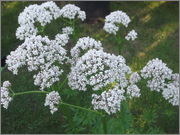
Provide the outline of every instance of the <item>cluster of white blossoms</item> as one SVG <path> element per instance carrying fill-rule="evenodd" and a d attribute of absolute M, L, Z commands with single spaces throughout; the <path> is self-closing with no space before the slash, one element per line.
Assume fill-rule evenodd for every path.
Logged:
<path fill-rule="evenodd" d="M 58 110 L 58 107 L 57 107 L 60 102 L 61 98 L 62 97 L 60 97 L 58 92 L 53 91 L 48 94 L 46 94 L 46 96 L 44 106 L 49 106 L 50 110 L 50 111 L 52 114 Z"/>
<path fill-rule="evenodd" d="M 62 33 L 64 34 L 71 35 L 73 32 L 73 28 L 69 26 L 62 28 Z"/>
<path fill-rule="evenodd" d="M 131 21 L 129 17 L 125 12 L 121 11 L 118 10 L 118 11 L 111 12 L 110 14 L 105 17 L 105 21 L 104 30 L 109 33 L 114 33 L 112 34 L 116 35 L 116 33 L 119 29 L 119 26 L 118 28 L 117 24 L 121 24 L 125 26 L 126 27 L 128 27 L 128 25 Z"/>
<path fill-rule="evenodd" d="M 119 111 L 120 111 L 121 103 L 125 98 L 123 94 L 124 94 L 125 91 L 123 89 L 119 89 L 119 86 L 117 85 L 112 89 L 107 90 L 109 91 L 104 91 L 100 94 L 102 95 L 92 94 L 92 102 L 91 102 L 93 106 L 93 107 L 95 110 L 99 109 L 104 110 L 109 114 L 113 114 Z"/>
<path fill-rule="evenodd" d="M 63 72 L 64 71 L 57 66 L 54 65 L 50 67 L 39 72 L 37 72 L 39 73 L 33 76 L 34 80 L 34 84 L 38 86 L 40 86 L 41 90 L 42 90 L 47 87 L 48 88 L 56 82 L 60 81 L 59 80 L 59 77 Z"/>
<path fill-rule="evenodd" d="M 58 34 L 55 36 L 55 40 L 56 44 L 58 44 L 62 46 L 64 46 L 68 43 L 69 39 L 69 36 L 66 34 Z"/>
<path fill-rule="evenodd" d="M 86 13 L 83 11 L 78 7 L 73 4 L 68 4 L 66 5 L 61 9 L 60 13 L 62 17 L 70 19 L 75 19 L 76 15 L 77 17 L 77 18 L 81 19 L 83 22 L 86 18 Z"/>
<path fill-rule="evenodd" d="M 138 97 L 142 94 L 140 94 L 140 90 L 136 84 L 134 83 L 136 83 L 141 79 L 138 73 L 136 72 L 135 72 L 131 74 L 130 79 L 130 84 L 127 85 L 125 89 L 125 87 L 121 87 L 116 81 L 115 87 L 114 85 L 113 88 L 107 89 L 107 88 L 100 94 L 102 95 L 92 94 L 92 104 L 94 109 L 96 110 L 98 109 L 106 111 L 108 114 L 112 114 L 117 112 L 120 111 L 121 105 L 121 103 L 124 99 L 125 101 L 127 97 L 127 95 L 130 99 L 134 97 Z"/>
<path fill-rule="evenodd" d="M 169 82 L 165 87 L 162 92 L 163 97 L 171 103 L 172 105 L 177 106 L 179 105 L 179 79 L 180 81 L 179 76 L 179 74 L 175 73 L 176 74 L 172 74 L 171 78 L 171 82 L 170 80 Z"/>
<path fill-rule="evenodd" d="M 128 86 L 127 89 L 127 94 L 131 97 L 129 98 L 136 97 L 140 97 L 141 93 L 140 95 L 140 89 L 136 86 L 138 85 L 132 84 Z"/>
<path fill-rule="evenodd" d="M 162 94 L 165 99 L 169 101 L 172 105 L 177 106 L 179 105 L 179 87 L 177 87 L 171 83 L 167 85 L 163 90 Z"/>
<path fill-rule="evenodd" d="M 23 40 L 27 37 L 31 37 L 33 35 L 37 35 L 38 31 L 35 25 L 38 23 L 40 23 L 41 26 L 44 26 L 49 23 L 54 19 L 58 19 L 56 18 L 60 17 L 60 8 L 52 1 L 48 1 L 50 2 L 46 2 L 40 5 L 34 4 L 35 5 L 31 5 L 25 8 L 22 13 L 20 13 L 18 18 L 18 22 L 20 26 L 17 29 L 16 33 L 16 37 L 21 40 Z"/>
<path fill-rule="evenodd" d="M 163 89 L 166 83 L 166 82 L 164 81 L 172 79 L 171 78 L 172 72 L 172 70 L 167 67 L 165 63 L 162 62 L 162 60 L 160 60 L 158 58 L 154 59 L 153 59 L 149 61 L 146 65 L 141 71 L 141 76 L 145 79 L 150 79 L 147 82 L 147 87 L 148 87 L 152 90 L 158 91 L 158 92 L 162 89 Z"/>
<path fill-rule="evenodd" d="M 115 25 L 116 24 L 110 23 L 105 23 L 104 27 L 103 28 L 105 31 L 111 34 L 117 35 L 116 34 L 116 33 L 119 29 L 120 28 Z"/>
<path fill-rule="evenodd" d="M 83 38 L 79 38 L 76 44 L 71 50 L 70 52 L 72 57 L 72 63 L 75 63 L 79 57 L 80 57 L 88 51 L 88 50 L 93 49 L 99 50 L 103 50 L 102 45 L 103 44 L 99 41 L 96 41 L 95 39 L 88 37 L 81 37 Z"/>
<path fill-rule="evenodd" d="M 140 90 L 136 84 L 136 83 L 140 81 L 141 79 L 140 75 L 136 72 L 135 72 L 133 73 L 132 73 L 129 79 L 129 83 L 130 83 L 127 88 L 127 92 L 126 92 L 129 96 L 131 98 L 135 97 L 139 97 L 141 94 L 140 95 Z"/>
<path fill-rule="evenodd" d="M 118 10 L 118 11 L 111 12 L 107 17 L 106 15 L 105 22 L 103 29 L 107 32 L 111 34 L 112 34 L 116 35 L 118 30 L 119 30 L 119 28 L 118 24 L 121 24 L 125 26 L 126 27 L 128 27 L 128 25 L 131 21 L 131 20 L 128 15 L 124 12 Z M 126 40 L 135 40 L 137 37 L 137 32 L 134 31 L 136 30 L 131 30 L 125 37 Z"/>
<path fill-rule="evenodd" d="M 71 67 L 71 71 L 69 75 L 68 76 L 68 83 L 71 88 L 74 89 L 86 91 L 88 85 L 92 86 L 93 91 L 94 90 L 98 90 L 102 88 L 107 86 L 107 85 L 116 81 L 118 82 L 121 88 L 127 87 L 128 81 L 125 75 L 131 73 L 130 69 L 126 64 L 125 60 L 122 56 L 118 56 L 104 52 L 102 51 L 104 50 L 99 50 L 91 49 L 81 57 L 79 59 L 74 66 Z"/>
<path fill-rule="evenodd" d="M 40 5 L 36 5 L 38 4 L 31 5 L 25 8 L 22 13 L 19 14 L 18 20 L 19 26 L 16 31 L 16 37 L 21 40 L 24 40 L 25 38 L 29 38 L 34 35 L 35 37 L 38 33 L 37 25 L 39 24 L 43 27 L 49 23 L 51 23 L 51 21 L 60 17 L 68 18 L 71 19 L 75 19 L 76 16 L 83 21 L 86 19 L 86 14 L 85 12 L 80 10 L 80 8 L 72 4 L 68 4 L 66 5 L 61 9 L 57 6 L 55 2 L 51 1 L 43 3 Z M 69 27 L 65 28 L 64 28 L 63 32 L 66 34 L 71 34 L 73 30 Z"/>
<path fill-rule="evenodd" d="M 141 81 L 141 79 L 140 75 L 136 72 L 133 72 L 130 77 L 129 80 L 130 83 L 133 84 L 137 83 L 140 79 Z"/>
<path fill-rule="evenodd" d="M 9 93 L 10 95 L 9 90 L 11 86 L 11 83 L 8 81 L 4 81 L 2 86 L 1 89 L 1 106 L 2 104 L 4 108 L 7 109 L 10 101 L 12 100 L 12 97 L 10 97 Z"/>
<path fill-rule="evenodd" d="M 159 92 L 162 91 L 162 93 L 163 97 L 167 100 L 173 105 L 179 105 L 179 74 L 173 74 L 171 69 L 168 68 L 165 63 L 162 62 L 162 60 L 160 60 L 157 58 L 148 62 L 146 66 L 141 70 L 141 75 L 144 79 L 148 79 L 147 83 L 147 87 L 151 88 L 150 89 L 150 90 L 154 90 Z"/>
<path fill-rule="evenodd" d="M 137 37 L 137 32 L 136 34 L 135 30 L 131 30 L 127 35 L 125 38 L 127 40 L 135 40 Z"/>
<path fill-rule="evenodd" d="M 48 37 L 34 36 L 29 37 L 31 38 L 26 38 L 25 42 L 16 49 L 15 51 L 11 52 L 9 56 L 7 56 L 6 64 L 8 65 L 8 69 L 14 73 L 14 74 L 18 74 L 18 69 L 23 66 L 26 65 L 29 71 L 38 71 L 40 72 L 36 74 L 38 75 L 34 75 L 35 82 L 35 85 L 41 86 L 42 91 L 45 87 L 50 87 L 53 83 L 59 80 L 58 76 L 62 74 L 63 71 L 57 66 L 54 66 L 55 61 L 59 63 L 57 64 L 63 64 L 66 58 L 66 50 L 61 46 L 68 42 L 67 40 L 70 38 L 64 38 L 64 41 L 62 38 L 58 40 L 57 38 L 54 40 L 49 40 Z"/>

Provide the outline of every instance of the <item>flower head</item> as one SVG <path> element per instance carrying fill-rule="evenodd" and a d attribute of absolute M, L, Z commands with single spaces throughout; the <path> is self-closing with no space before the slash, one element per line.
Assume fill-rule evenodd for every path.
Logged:
<path fill-rule="evenodd" d="M 25 42 L 21 45 L 14 51 L 8 56 L 6 62 L 8 66 L 8 69 L 14 73 L 15 74 L 17 74 L 19 68 L 26 65 L 29 71 L 39 71 L 39 73 L 38 74 L 34 76 L 35 80 L 34 84 L 37 85 L 41 86 L 41 89 L 44 89 L 45 87 L 49 87 L 55 82 L 59 80 L 57 77 L 61 75 L 63 71 L 56 66 L 54 66 L 55 63 L 62 64 L 63 64 L 66 59 L 66 50 L 61 47 L 67 43 L 69 38 L 65 37 L 67 36 L 66 34 L 64 39 L 63 37 L 62 39 L 63 35 L 58 35 L 55 40 L 49 40 L 48 37 L 35 36 L 29 37 L 31 38 L 26 38 Z"/>
<path fill-rule="evenodd" d="M 7 109 L 10 101 L 12 100 L 12 98 L 9 93 L 9 91 L 11 84 L 9 81 L 5 81 L 4 80 L 3 85 L 1 88 L 1 106 L 2 104 L 4 108 Z"/>
<path fill-rule="evenodd" d="M 91 49 L 81 57 L 80 57 L 76 63 L 72 68 L 71 66 L 71 71 L 68 77 L 69 82 L 68 83 L 71 88 L 74 89 L 86 91 L 88 85 L 92 86 L 93 91 L 94 90 L 98 90 L 102 88 L 107 86 L 107 85 L 116 81 L 119 83 L 122 88 L 126 87 L 128 83 L 128 81 L 126 78 L 126 74 L 128 74 L 131 72 L 130 68 L 126 65 L 125 60 L 122 56 L 114 56 L 116 55 L 106 53 L 101 50 L 99 50 Z"/>
<path fill-rule="evenodd" d="M 68 4 L 66 5 L 61 9 L 60 13 L 62 16 L 62 17 L 70 19 L 75 19 L 76 16 L 83 21 L 85 20 L 86 16 L 85 12 L 80 10 L 81 9 L 73 4 Z"/>
<path fill-rule="evenodd" d="M 103 44 L 99 41 L 96 41 L 95 39 L 88 37 L 81 37 L 83 38 L 79 38 L 75 46 L 71 49 L 72 63 L 75 63 L 79 57 L 81 57 L 84 53 L 85 52 L 86 52 L 91 49 L 102 50 L 103 50 L 102 45 Z"/>
<path fill-rule="evenodd" d="M 129 81 L 131 84 L 137 83 L 141 78 L 139 74 L 136 72 L 135 72 L 131 74 Z"/>
<path fill-rule="evenodd" d="M 130 22 L 131 21 L 129 17 L 125 12 L 121 11 L 118 10 L 118 11 L 111 12 L 108 16 L 105 17 L 105 21 L 104 30 L 109 33 L 111 34 L 111 33 L 115 35 L 116 35 L 116 33 L 119 29 L 119 27 L 115 25 L 120 24 L 121 24 L 125 26 L 126 27 L 128 27 L 128 25 Z"/>
<path fill-rule="evenodd" d="M 127 89 L 127 93 L 130 97 L 130 98 L 134 97 L 138 97 L 142 94 L 140 94 L 140 89 L 136 86 L 138 85 L 132 84 L 128 86 Z"/>
<path fill-rule="evenodd" d="M 164 64 L 161 59 L 160 61 L 157 57 L 156 59 L 150 60 L 146 65 L 141 71 L 141 76 L 145 79 L 150 79 L 146 82 L 148 83 L 147 86 L 152 90 L 160 91 L 160 90 L 164 88 L 165 84 L 165 80 L 169 80 L 171 79 L 172 71 L 172 70 L 167 67 L 165 63 Z"/>
<path fill-rule="evenodd" d="M 52 1 L 48 2 L 46 2 L 40 5 L 35 4 L 27 7 L 20 13 L 18 18 L 18 22 L 20 26 L 17 29 L 16 33 L 16 37 L 21 40 L 23 40 L 27 37 L 34 36 L 32 35 L 37 35 L 37 29 L 35 25 L 38 23 L 42 26 L 44 26 L 49 23 L 54 19 L 58 19 L 56 18 L 60 17 L 60 10 L 58 6 Z"/>
<path fill-rule="evenodd" d="M 137 37 L 137 32 L 136 34 L 135 30 L 131 30 L 127 35 L 125 38 L 127 40 L 135 40 Z"/>
<path fill-rule="evenodd" d="M 53 91 L 48 94 L 46 94 L 46 98 L 45 101 L 44 106 L 49 106 L 50 110 L 50 111 L 52 114 L 58 110 L 57 104 L 58 105 L 60 103 L 61 97 L 60 97 L 58 92 Z"/>
<path fill-rule="evenodd" d="M 63 34 L 65 34 L 69 35 L 73 33 L 73 28 L 68 26 L 63 28 L 62 29 Z"/>
<path fill-rule="evenodd" d="M 92 95 L 92 102 L 91 102 L 93 106 L 94 109 L 96 110 L 100 109 L 105 111 L 109 114 L 112 114 L 117 112 L 120 111 L 121 103 L 125 98 L 123 94 L 124 94 L 125 91 L 123 89 L 119 89 L 118 85 L 114 87 L 114 88 L 107 91 L 102 92 L 101 95 L 93 94 Z"/>

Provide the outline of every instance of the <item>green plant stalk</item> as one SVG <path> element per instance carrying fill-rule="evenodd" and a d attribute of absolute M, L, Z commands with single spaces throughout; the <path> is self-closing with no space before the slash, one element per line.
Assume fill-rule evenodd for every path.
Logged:
<path fill-rule="evenodd" d="M 104 116 L 102 113 L 89 109 L 78 106 L 72 104 L 64 103 L 66 102 L 61 102 L 61 104 L 66 106 L 75 108 L 86 111 L 98 114 L 99 115 Z M 24 91 L 26 92 L 22 92 L 14 93 L 13 96 L 25 95 L 26 94 L 40 93 L 46 94 L 50 92 L 42 91 Z"/>
<path fill-rule="evenodd" d="M 97 111 L 89 109 L 82 107 L 71 104 L 65 103 L 66 102 L 61 102 L 61 104 L 66 106 L 71 107 L 82 110 L 90 112 L 95 113 L 99 115 L 104 116 L 103 114 Z"/>
<path fill-rule="evenodd" d="M 1 72 L 5 69 L 7 68 L 7 64 L 3 67 L 1 67 Z"/>
<path fill-rule="evenodd" d="M 103 118 L 102 116 L 102 122 L 103 126 L 104 134 L 107 134 L 107 123 L 105 115 Z"/>
<path fill-rule="evenodd" d="M 66 76 L 66 80 L 65 78 L 59 89 L 62 89 L 63 88 L 65 83 L 67 82 L 68 78 Z"/>
<path fill-rule="evenodd" d="M 117 36 L 116 38 L 118 45 L 118 54 L 122 53 L 121 52 L 122 46 L 121 42 L 122 44 L 121 38 Z"/>
<path fill-rule="evenodd" d="M 50 92 L 42 91 L 26 91 L 24 92 L 18 92 L 13 94 L 13 96 L 25 95 L 26 94 L 40 93 L 46 94 Z"/>

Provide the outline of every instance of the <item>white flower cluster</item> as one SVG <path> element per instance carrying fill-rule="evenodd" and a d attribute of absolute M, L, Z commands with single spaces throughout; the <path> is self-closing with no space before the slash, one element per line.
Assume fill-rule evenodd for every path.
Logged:
<path fill-rule="evenodd" d="M 6 61 L 9 70 L 16 74 L 18 73 L 18 68 L 22 67 L 23 65 L 27 65 L 27 67 L 29 71 L 35 71 L 33 70 L 41 71 L 36 75 L 34 75 L 35 82 L 35 85 L 37 85 L 41 86 L 41 89 L 44 89 L 45 87 L 49 87 L 55 82 L 59 80 L 58 77 L 63 71 L 58 68 L 60 67 L 52 65 L 56 62 L 60 63 L 58 64 L 63 64 L 65 59 L 66 59 L 66 50 L 60 46 L 65 44 L 63 43 L 67 43 L 68 38 L 65 38 L 63 42 L 61 39 L 58 43 L 58 39 L 54 40 L 50 40 L 46 37 L 36 36 L 31 36 L 31 38 L 26 38 L 25 42 L 14 51 L 8 56 Z M 62 44 L 59 43 L 62 42 Z"/>
<path fill-rule="evenodd" d="M 130 98 L 134 97 L 138 97 L 142 94 L 140 94 L 140 90 L 136 84 L 134 83 L 137 83 L 140 79 L 141 81 L 141 79 L 140 75 L 136 72 L 132 73 L 129 79 L 130 84 L 129 85 L 127 88 L 127 94 L 128 94 Z"/>
<path fill-rule="evenodd" d="M 172 105 L 177 106 L 179 105 L 179 79 L 180 81 L 179 76 L 179 74 L 175 73 L 176 74 L 172 74 L 171 79 L 171 80 L 165 87 L 162 92 L 163 97 L 171 103 Z"/>
<path fill-rule="evenodd" d="M 58 34 L 55 36 L 55 40 L 56 44 L 58 44 L 62 46 L 64 46 L 68 43 L 69 39 L 69 36 L 66 34 Z"/>
<path fill-rule="evenodd" d="M 120 111 L 121 104 L 121 100 L 122 102 L 125 98 L 124 95 L 123 95 L 125 91 L 123 89 L 119 89 L 119 86 L 118 85 L 116 86 L 112 89 L 110 89 L 107 91 L 102 92 L 101 95 L 93 94 L 92 95 L 92 102 L 91 102 L 93 106 L 93 107 L 96 111 L 98 109 L 105 110 L 108 114 L 112 114 L 117 112 Z"/>
<path fill-rule="evenodd" d="M 86 13 L 85 12 L 80 10 L 81 9 L 73 4 L 68 4 L 66 5 L 61 9 L 60 13 L 62 17 L 70 19 L 75 19 L 76 15 L 77 17 L 77 18 L 81 19 L 83 22 L 86 18 Z"/>
<path fill-rule="evenodd" d="M 119 29 L 120 28 L 115 25 L 116 24 L 110 23 L 105 23 L 104 27 L 103 28 L 105 31 L 111 34 L 117 35 L 116 34 L 116 33 Z"/>
<path fill-rule="evenodd" d="M 141 79 L 140 75 L 136 72 L 135 72 L 131 74 L 129 81 L 131 84 L 137 83 L 140 79 L 141 81 Z"/>
<path fill-rule="evenodd" d="M 10 53 L 11 54 L 7 56 L 6 63 L 8 66 L 8 70 L 12 71 L 13 73 L 13 74 L 17 75 L 18 73 L 18 68 L 19 68 L 26 64 L 26 59 L 25 61 L 26 57 L 26 53 L 27 55 L 25 48 L 24 50 L 24 45 L 20 45 L 15 51 L 11 51 Z"/>
<path fill-rule="evenodd" d="M 18 18 L 18 22 L 20 25 L 17 29 L 16 33 L 16 37 L 21 40 L 23 40 L 27 37 L 31 37 L 32 35 L 36 35 L 38 31 L 36 27 L 35 28 L 36 23 L 40 23 L 42 27 L 49 23 L 54 19 L 58 19 L 56 18 L 60 17 L 60 8 L 52 1 L 49 2 L 46 2 L 40 5 L 34 4 L 35 5 L 31 5 L 25 8 L 23 12 L 21 13 L 20 14 Z"/>
<path fill-rule="evenodd" d="M 81 37 L 83 38 L 79 38 L 75 46 L 71 49 L 72 63 L 75 63 L 79 57 L 80 57 L 86 52 L 91 49 L 102 50 L 103 50 L 102 45 L 100 41 L 96 41 L 95 39 L 88 37 Z"/>
<path fill-rule="evenodd" d="M 138 73 L 136 72 L 135 72 L 131 74 L 130 79 L 130 85 L 129 83 L 125 89 L 125 87 L 121 87 L 120 85 L 116 83 L 114 87 L 115 88 L 110 88 L 108 91 L 107 89 L 100 94 L 102 95 L 92 94 L 92 99 L 93 97 L 91 104 L 92 102 L 93 107 L 96 111 L 98 109 L 105 110 L 108 114 L 112 114 L 118 112 L 116 111 L 120 111 L 121 103 L 122 100 L 125 100 L 127 95 L 130 97 L 128 98 L 139 97 L 141 95 L 140 92 L 140 90 L 135 83 L 136 83 L 141 79 Z M 126 96 L 124 95 L 125 93 L 127 94 Z"/>
<path fill-rule="evenodd" d="M 130 98 L 134 97 L 138 97 L 142 94 L 140 94 L 140 89 L 136 86 L 138 85 L 132 84 L 128 86 L 127 89 L 127 93 L 130 97 Z"/>
<path fill-rule="evenodd" d="M 147 81 L 147 86 L 152 90 L 158 91 L 158 92 L 162 89 L 163 89 L 166 83 L 165 82 L 166 79 L 169 80 L 171 79 L 172 71 L 172 70 L 167 67 L 165 63 L 162 62 L 162 60 L 159 60 L 158 58 L 151 60 L 146 64 L 146 65 L 141 71 L 141 76 L 145 79 L 151 79 Z"/>
<path fill-rule="evenodd" d="M 148 82 L 147 86 L 151 89 L 149 90 L 155 90 L 159 92 L 162 91 L 162 93 L 163 97 L 167 100 L 173 105 L 179 105 L 179 74 L 173 74 L 171 69 L 168 68 L 165 63 L 162 62 L 162 60 L 160 60 L 157 58 L 148 62 L 146 66 L 141 70 L 141 76 L 145 79 L 149 79 Z"/>
<path fill-rule="evenodd" d="M 108 16 L 105 17 L 105 21 L 104 30 L 109 33 L 114 33 L 112 34 L 116 35 L 116 33 L 119 29 L 119 27 L 115 25 L 120 24 L 122 24 L 126 27 L 128 27 L 128 25 L 131 21 L 129 17 L 125 12 L 121 11 L 118 10 L 118 11 L 111 12 Z"/>
<path fill-rule="evenodd" d="M 137 32 L 136 34 L 135 30 L 131 30 L 127 35 L 125 38 L 127 40 L 135 40 L 137 37 Z"/>
<path fill-rule="evenodd" d="M 167 85 L 168 86 L 164 88 L 162 94 L 165 99 L 169 101 L 172 105 L 176 106 L 179 105 L 179 87 L 177 87 L 171 83 Z"/>
<path fill-rule="evenodd" d="M 68 76 L 68 83 L 71 88 L 74 89 L 86 91 L 87 89 L 87 85 L 91 85 L 93 90 L 98 90 L 102 88 L 107 86 L 107 85 L 116 81 L 118 82 L 121 88 L 127 87 L 128 81 L 126 78 L 126 74 L 130 73 L 131 72 L 130 68 L 126 65 L 125 59 L 121 56 L 114 56 L 116 55 L 106 53 L 101 50 L 99 50 L 91 49 L 81 57 L 73 67 L 71 67 L 71 71 L 69 75 Z"/>
<path fill-rule="evenodd" d="M 44 106 L 49 106 L 50 110 L 50 111 L 52 114 L 58 110 L 57 104 L 58 105 L 60 103 L 61 97 L 60 97 L 58 92 L 53 91 L 48 94 L 46 94 L 46 98 L 45 101 Z"/>
<path fill-rule="evenodd" d="M 69 26 L 62 28 L 62 33 L 64 34 L 71 35 L 73 32 L 73 28 Z"/>
<path fill-rule="evenodd" d="M 42 90 L 47 87 L 48 88 L 56 82 L 59 81 L 59 77 L 63 72 L 64 71 L 57 66 L 54 65 L 50 67 L 41 71 L 36 75 L 33 76 L 34 80 L 34 84 L 41 87 L 41 91 Z"/>
<path fill-rule="evenodd" d="M 11 85 L 12 84 L 8 81 L 4 81 L 2 86 L 1 89 L 1 106 L 2 104 L 4 108 L 7 109 L 10 101 L 12 100 L 12 96 L 11 98 L 9 94 L 9 89 Z"/>

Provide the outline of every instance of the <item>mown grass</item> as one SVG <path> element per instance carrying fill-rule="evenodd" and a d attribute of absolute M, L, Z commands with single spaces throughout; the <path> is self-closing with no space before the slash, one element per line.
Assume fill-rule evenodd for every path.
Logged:
<path fill-rule="evenodd" d="M 111 11 L 120 10 L 124 11 L 131 17 L 132 21 L 128 28 L 129 30 L 134 29 L 138 32 L 138 40 L 131 42 L 125 42 L 122 47 L 121 55 L 126 58 L 128 65 L 135 71 L 139 71 L 149 60 L 157 57 L 161 59 L 175 72 L 179 72 L 179 39 L 178 2 L 166 2 L 163 1 L 159 2 L 110 2 Z M 53 115 L 51 115 L 48 108 L 43 106 L 45 95 L 34 95 L 20 96 L 14 99 L 7 110 L 3 109 L 1 115 L 2 129 L 2 133 L 80 133 L 102 133 L 94 125 L 98 116 L 93 116 L 92 114 L 78 113 L 63 106 Z M 133 100 L 130 104 L 130 111 L 132 112 L 134 119 L 132 123 L 124 133 L 179 133 L 178 114 L 179 114 L 178 107 L 173 107 L 163 99 L 159 93 L 149 91 L 142 81 L 139 85 L 142 89 L 142 94 L 141 98 Z M 13 50 L 22 42 L 16 39 L 15 34 L 16 29 L 18 26 L 17 18 L 20 12 L 28 5 L 37 2 L 2 2 L 2 9 L 1 14 L 2 26 L 1 57 L 8 55 Z M 102 28 L 103 26 L 103 21 L 95 24 L 81 24 L 79 30 L 79 34 L 76 38 L 83 36 L 90 36 L 102 41 L 105 51 L 116 54 L 118 54 L 118 44 L 115 37 L 104 32 Z M 8 80 L 12 83 L 14 92 L 33 90 L 37 90 L 39 88 L 33 85 L 32 73 L 30 73 L 25 69 L 23 67 L 19 74 L 15 76 L 6 69 L 1 73 L 2 79 L 1 81 Z M 86 105 L 87 104 L 83 99 L 83 97 L 87 97 L 87 93 L 79 93 L 67 90 L 68 91 L 62 91 L 62 95 L 69 96 L 70 100 L 66 102 Z M 110 133 L 121 133 L 118 129 L 118 121 L 113 120 L 114 118 L 109 118 L 108 127 Z M 55 22 L 46 29 L 46 34 L 53 38 L 54 33 L 58 32 L 59 23 Z M 87 126 L 86 119 L 88 117 L 92 117 L 91 126 Z M 80 121 L 77 125 L 77 118 L 84 121 Z M 65 3 L 58 2 L 59 6 Z M 123 116 L 130 119 L 131 119 L 131 116 Z M 78 115 L 78 118 L 73 116 Z"/>

